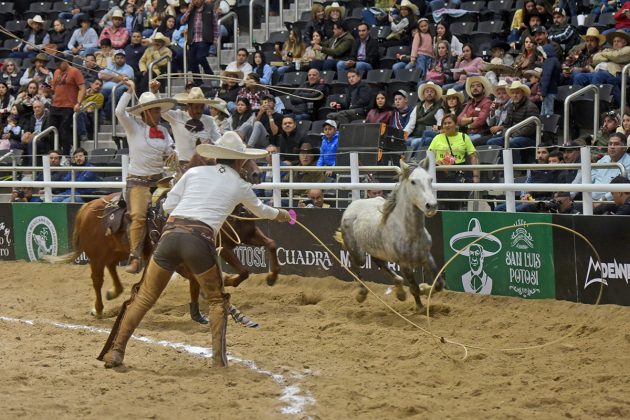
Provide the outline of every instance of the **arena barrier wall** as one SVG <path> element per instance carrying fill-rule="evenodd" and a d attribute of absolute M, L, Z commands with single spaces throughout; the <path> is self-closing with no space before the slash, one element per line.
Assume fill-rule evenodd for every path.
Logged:
<path fill-rule="evenodd" d="M 586 242 L 571 233 L 551 226 L 523 226 L 507 229 L 488 236 L 453 261 L 446 271 L 447 287 L 452 290 L 535 299 L 552 298 L 577 302 L 594 303 L 603 282 L 604 291 L 601 303 L 630 306 L 630 256 L 627 252 L 627 245 L 630 241 L 630 216 L 574 216 L 528 213 L 458 212 L 444 211 L 427 221 L 427 227 L 433 238 L 433 254 L 439 268 L 458 251 L 477 238 L 504 227 L 537 222 L 551 222 L 576 230 L 591 241 L 600 255 L 601 265 Z M 20 260 L 35 261 L 45 254 L 62 254 L 69 251 L 75 216 L 80 206 L 54 203 L 0 203 L 0 260 Z M 313 277 L 333 276 L 345 280 L 351 280 L 350 275 L 301 227 L 261 220 L 257 225 L 277 242 L 282 273 Z M 295 209 L 298 220 L 315 233 L 346 266 L 351 266 L 348 255 L 333 238 L 343 213 L 340 209 Z M 264 248 L 244 245 L 236 248 L 236 254 L 246 267 L 256 274 L 269 271 L 269 258 Z M 369 259 L 362 271 L 363 279 L 389 284 L 389 278 L 378 270 Z M 88 260 L 82 255 L 75 262 L 84 264 Z"/>

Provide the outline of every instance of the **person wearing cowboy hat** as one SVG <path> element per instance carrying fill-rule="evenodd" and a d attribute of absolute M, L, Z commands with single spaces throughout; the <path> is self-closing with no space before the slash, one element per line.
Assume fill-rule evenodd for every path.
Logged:
<path fill-rule="evenodd" d="M 217 97 L 209 104 L 211 117 L 213 118 L 218 129 L 221 135 L 230 130 L 229 125 L 229 118 L 231 115 L 227 107 L 227 103 L 222 99 Z"/>
<path fill-rule="evenodd" d="M 162 113 L 174 107 L 178 101 L 171 99 L 161 99 L 151 92 L 144 92 L 140 97 L 136 106 L 127 107 L 135 90 L 135 83 L 130 80 L 124 80 L 128 90 L 123 93 L 117 105 L 115 112 L 120 124 L 124 128 L 129 146 L 130 161 L 127 180 L 127 204 L 131 220 L 129 231 L 129 239 L 131 252 L 129 264 L 125 270 L 130 273 L 139 273 L 142 268 L 142 247 L 145 237 L 145 228 L 147 208 L 151 200 L 151 188 L 155 187 L 161 178 L 165 159 L 174 154 L 173 141 L 166 128 L 159 125 Z"/>
<path fill-rule="evenodd" d="M 531 93 L 530 88 L 519 80 L 512 82 L 508 89 L 512 99 L 504 125 L 499 127 L 500 131 L 517 124 L 532 116 L 539 115 L 539 110 L 536 105 L 528 99 Z M 512 136 L 509 140 L 509 148 L 513 149 L 513 161 L 515 164 L 522 163 L 521 149 L 535 146 L 535 125 L 532 123 L 517 129 L 512 132 Z M 492 145 L 505 146 L 504 135 L 497 135 L 488 140 L 487 144 Z"/>
<path fill-rule="evenodd" d="M 99 42 L 106 38 L 111 41 L 111 46 L 116 49 L 120 49 L 125 47 L 129 40 L 129 33 L 123 23 L 124 16 L 122 10 L 118 9 L 111 14 L 111 26 L 105 27 L 101 33 L 99 38 Z"/>
<path fill-rule="evenodd" d="M 152 38 L 152 45 L 147 48 L 143 54 L 139 62 L 140 75 L 138 84 L 143 90 L 148 90 L 149 77 L 148 72 L 148 64 L 165 56 L 172 58 L 172 52 L 168 47 L 170 44 L 170 39 L 158 31 Z M 153 67 L 153 77 L 155 77 L 166 71 L 167 65 L 166 61 L 162 61 L 159 65 Z"/>
<path fill-rule="evenodd" d="M 68 44 L 68 49 L 65 53 L 71 53 L 74 55 L 79 55 L 83 56 L 94 53 L 98 47 L 98 35 L 94 28 L 91 27 L 91 19 L 88 15 L 84 15 L 79 19 L 80 27 L 75 30 Z"/>
<path fill-rule="evenodd" d="M 315 68 L 319 70 L 337 70 L 337 62 L 349 60 L 354 40 L 345 21 L 341 20 L 333 23 L 333 36 L 324 41 L 320 44 L 312 44 L 311 46 L 314 51 L 319 51 L 325 55 L 325 60 L 312 60 L 310 64 L 310 68 Z"/>
<path fill-rule="evenodd" d="M 492 103 L 486 122 L 489 128 L 490 134 L 480 137 L 473 141 L 474 146 L 486 145 L 486 143 L 492 136 L 501 134 L 506 120 L 509 108 L 511 104 L 511 99 L 508 93 L 507 89 L 510 85 L 504 80 L 500 80 L 494 87 L 494 95 L 495 99 Z"/>
<path fill-rule="evenodd" d="M 226 346 L 226 334 L 227 314 L 230 307 L 230 295 L 224 292 L 222 274 L 218 265 L 215 238 L 227 218 L 238 204 L 242 204 L 257 217 L 287 223 L 291 218 L 288 211 L 271 207 L 262 203 L 252 190 L 252 186 L 241 178 L 239 173 L 246 160 L 262 158 L 268 154 L 265 150 L 246 148 L 239 136 L 233 132 L 226 132 L 215 145 L 203 144 L 197 146 L 196 151 L 204 160 L 216 159 L 216 164 L 193 167 L 187 171 L 169 193 L 163 208 L 170 216 L 138 288 L 132 292 L 132 296 L 124 305 L 99 359 L 105 362 L 105 368 L 120 366 L 123 362 L 127 342 L 146 313 L 156 302 L 178 266 L 184 265 L 192 272 L 209 301 L 209 321 L 212 338 L 213 367 L 227 367 Z"/>
<path fill-rule="evenodd" d="M 23 38 L 25 40 L 11 50 L 13 51 L 9 54 L 9 58 L 31 58 L 37 55 L 40 50 L 50 43 L 50 36 L 47 31 L 43 30 L 43 25 L 45 22 L 40 15 L 36 15 L 32 19 L 28 19 L 28 28 L 24 31 Z"/>
<path fill-rule="evenodd" d="M 31 67 L 25 70 L 19 80 L 19 85 L 25 87 L 32 81 L 39 83 L 45 82 L 51 84 L 52 82 L 53 72 L 46 67 L 49 60 L 47 55 L 43 53 L 39 53 L 33 58 Z"/>
<path fill-rule="evenodd" d="M 462 111 L 457 118 L 457 122 L 460 127 L 467 127 L 467 133 L 473 142 L 489 132 L 489 128 L 486 121 L 489 114 L 492 103 L 489 97 L 492 93 L 493 89 L 488 79 L 483 76 L 468 76 L 464 85 L 469 98 Z"/>
<path fill-rule="evenodd" d="M 215 44 L 219 40 L 215 38 L 215 25 L 218 25 L 213 3 L 204 2 L 203 0 L 192 0 L 190 6 L 180 19 L 181 25 L 188 24 L 188 29 L 186 35 L 186 40 L 188 47 L 188 59 L 193 73 L 198 73 L 200 66 L 207 75 L 214 74 L 207 60 L 208 53 L 211 47 L 221 47 Z M 193 80 L 196 86 L 202 85 L 202 79 L 194 76 Z"/>
<path fill-rule="evenodd" d="M 430 129 L 439 124 L 444 114 L 441 101 L 442 93 L 442 87 L 430 81 L 421 85 L 418 89 L 418 96 L 419 100 L 416 106 L 411 112 L 408 122 L 403 131 L 407 134 L 407 143 L 413 154 L 418 149 L 423 146 L 422 141 L 425 130 Z"/>
<path fill-rule="evenodd" d="M 584 72 L 591 72 L 593 69 L 592 61 L 595 54 L 602 48 L 606 41 L 605 36 L 601 35 L 596 27 L 589 27 L 585 35 L 581 37 L 585 42 L 578 45 L 569 51 L 562 67 L 563 79 L 562 84 L 574 84 L 574 79 L 575 75 Z"/>
<path fill-rule="evenodd" d="M 216 101 L 205 98 L 203 91 L 200 87 L 192 87 L 188 93 L 180 93 L 175 95 L 174 98 L 178 103 L 186 106 L 185 110 L 173 109 L 162 111 L 162 116 L 171 126 L 180 165 L 184 171 L 195 152 L 195 148 L 198 143 L 214 143 L 222 136 L 214 120 L 211 116 L 204 114 L 205 107 Z M 160 85 L 160 81 L 154 80 L 150 84 L 151 92 L 157 95 Z M 198 121 L 200 124 L 194 124 Z"/>
<path fill-rule="evenodd" d="M 346 12 L 346 8 L 343 6 L 341 6 L 339 2 L 333 2 L 333 3 L 325 7 L 324 12 L 325 17 L 323 27 L 323 33 L 325 40 L 334 37 L 333 26 L 335 23 L 342 22 Z"/>
<path fill-rule="evenodd" d="M 611 46 L 610 48 L 606 48 L 594 55 L 592 63 L 595 67 L 593 72 L 577 74 L 574 78 L 574 84 L 581 86 L 587 86 L 593 84 L 609 84 L 613 86 L 612 92 L 615 102 L 615 107 L 619 106 L 621 102 L 621 93 L 620 89 L 621 81 L 621 71 L 624 66 L 630 62 L 630 35 L 624 31 L 615 31 L 606 35 L 606 39 Z"/>

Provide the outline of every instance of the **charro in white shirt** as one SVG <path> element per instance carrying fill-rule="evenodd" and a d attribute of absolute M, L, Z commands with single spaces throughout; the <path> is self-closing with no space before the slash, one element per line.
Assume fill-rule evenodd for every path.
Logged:
<path fill-rule="evenodd" d="M 268 219 L 275 219 L 278 214 L 279 210 L 264 204 L 254 193 L 250 184 L 242 179 L 236 171 L 229 166 L 220 163 L 215 165 L 194 167 L 188 170 L 169 193 L 163 206 L 164 210 L 172 216 L 192 219 L 200 221 L 211 227 L 216 235 L 226 219 L 238 204 L 242 204 L 258 217 Z"/>
<path fill-rule="evenodd" d="M 222 136 L 214 119 L 208 115 L 202 115 L 200 119 L 204 127 L 204 132 L 192 133 L 186 129 L 185 125 L 187 121 L 192 119 L 187 111 L 179 110 L 170 110 L 162 113 L 162 117 L 171 124 L 175 141 L 175 145 L 178 155 L 178 160 L 189 161 L 195 153 L 196 142 L 197 138 L 207 138 L 215 142 Z"/>
<path fill-rule="evenodd" d="M 125 130 L 129 147 L 130 164 L 129 165 L 129 174 L 139 176 L 149 176 L 159 174 L 163 171 L 163 158 L 173 153 L 173 141 L 167 130 L 162 126 L 158 125 L 157 127 L 164 135 L 164 139 L 156 139 L 150 138 L 149 134 L 150 126 L 139 119 L 134 118 L 125 110 L 131 99 L 131 95 L 126 91 L 121 97 L 119 102 L 116 107 L 115 113 L 121 125 Z"/>

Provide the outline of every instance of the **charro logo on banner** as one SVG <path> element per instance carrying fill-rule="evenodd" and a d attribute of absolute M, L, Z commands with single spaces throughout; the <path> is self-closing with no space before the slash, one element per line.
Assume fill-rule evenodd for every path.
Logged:
<path fill-rule="evenodd" d="M 550 221 L 550 216 L 536 214 L 527 216 L 504 213 L 465 213 L 445 212 L 443 216 L 443 225 L 445 261 L 458 251 L 463 250 L 446 271 L 447 284 L 450 289 L 474 293 L 513 296 L 528 298 L 555 298 L 555 280 L 553 256 L 553 238 L 550 226 L 525 226 L 526 222 Z M 488 234 L 499 228 L 511 225 L 515 227 L 493 234 Z M 478 239 L 476 243 L 467 248 L 465 247 Z"/>
<path fill-rule="evenodd" d="M 58 239 L 56 229 L 51 220 L 45 216 L 37 216 L 29 224 L 26 231 L 26 238 L 25 238 L 27 253 L 30 261 L 36 261 L 41 259 L 47 255 L 57 255 L 58 249 Z"/>

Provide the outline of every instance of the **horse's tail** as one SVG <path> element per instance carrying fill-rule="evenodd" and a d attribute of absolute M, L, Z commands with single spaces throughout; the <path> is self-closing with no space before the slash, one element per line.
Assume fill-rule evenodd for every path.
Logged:
<path fill-rule="evenodd" d="M 342 247 L 345 247 L 345 245 L 342 233 L 340 229 L 337 229 L 333 237 Z"/>
<path fill-rule="evenodd" d="M 81 251 L 79 247 L 79 236 L 82 224 L 84 214 L 87 208 L 88 204 L 82 205 L 77 214 L 75 218 L 75 221 L 72 238 L 72 249 L 75 251 L 59 256 L 47 255 L 43 257 L 43 260 L 47 262 L 52 264 L 67 263 L 73 262 L 75 260 L 81 255 Z"/>

